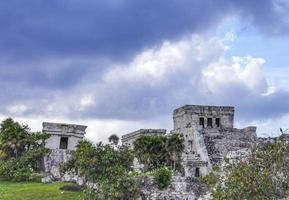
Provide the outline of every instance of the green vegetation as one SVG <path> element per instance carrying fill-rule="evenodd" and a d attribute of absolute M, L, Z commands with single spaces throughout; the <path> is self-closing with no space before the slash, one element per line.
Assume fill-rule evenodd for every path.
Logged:
<path fill-rule="evenodd" d="M 97 189 L 88 188 L 84 191 L 86 199 L 116 199 L 120 200 L 125 199 L 134 199 L 139 195 L 140 191 L 142 176 L 143 173 L 135 173 L 132 168 L 134 156 L 135 156 L 146 166 L 143 172 L 152 171 L 156 172 L 150 174 L 154 179 L 160 189 L 165 189 L 170 183 L 172 175 L 172 170 L 182 170 L 179 160 L 181 159 L 181 155 L 183 148 L 183 138 L 178 134 L 173 134 L 167 137 L 163 136 L 145 136 L 140 138 L 136 141 L 134 151 L 123 145 L 118 145 L 119 139 L 116 135 L 111 135 L 109 138 L 110 144 L 105 145 L 101 143 L 95 145 L 88 141 L 83 141 L 78 145 L 77 149 L 73 154 L 72 159 L 62 165 L 61 170 L 62 172 L 73 171 L 77 172 L 80 176 L 84 177 L 86 182 L 92 182 L 98 185 Z"/>
<path fill-rule="evenodd" d="M 31 132 L 27 125 L 22 125 L 10 118 L 9 118 L 0 123 L 0 178 L 8 180 L 17 181 L 36 181 L 40 180 L 41 161 L 44 155 L 48 153 L 48 150 L 44 148 L 44 141 L 49 137 L 45 134 Z"/>
<path fill-rule="evenodd" d="M 279 141 L 277 143 L 269 144 L 254 149 L 246 159 L 238 159 L 233 162 L 226 161 L 227 163 L 223 170 L 216 170 L 207 176 L 201 179 L 208 184 L 211 190 L 213 199 L 222 200 L 236 200 L 240 199 L 261 200 L 281 199 L 287 197 L 289 193 L 289 144 L 285 142 Z"/>
<path fill-rule="evenodd" d="M 154 174 L 154 180 L 158 186 L 159 189 L 162 190 L 168 187 L 171 181 L 172 175 L 171 169 L 170 171 L 169 169 L 165 167 L 160 167 L 162 168 L 157 169 Z"/>
<path fill-rule="evenodd" d="M 134 199 L 139 192 L 140 182 L 137 177 L 131 175 L 130 173 L 132 170 L 132 164 L 134 156 L 133 152 L 124 146 L 117 146 L 115 141 L 113 145 L 105 145 L 101 143 L 94 145 L 88 141 L 82 141 L 78 146 L 77 150 L 74 152 L 71 160 L 62 166 L 62 172 L 73 170 L 77 172 L 89 182 L 97 183 L 98 187 L 94 190 L 92 189 L 88 189 L 85 191 L 86 199 Z"/>
<path fill-rule="evenodd" d="M 134 148 L 136 156 L 140 163 L 144 164 L 144 171 L 151 171 L 159 168 L 163 166 L 167 166 L 174 171 L 182 172 L 183 170 L 180 160 L 181 160 L 181 154 L 184 148 L 182 135 L 174 133 L 169 136 L 144 136 L 137 139 L 134 144 Z"/>
<path fill-rule="evenodd" d="M 149 175 L 153 178 L 160 189 L 165 189 L 170 183 L 172 176 L 172 172 L 182 172 L 183 169 L 180 163 L 181 155 L 184 147 L 182 135 L 177 134 L 173 134 L 167 137 L 163 136 L 145 136 L 138 139 L 135 144 L 135 149 L 132 150 L 123 145 L 119 145 L 119 139 L 117 135 L 110 135 L 109 140 L 110 144 L 103 145 L 103 143 L 93 144 L 86 140 L 80 142 L 76 150 L 72 153 L 72 158 L 61 166 L 62 173 L 70 171 L 74 172 L 83 177 L 86 183 L 94 183 L 98 187 L 89 187 L 84 190 L 80 198 L 89 200 L 102 199 L 126 200 L 135 199 L 140 195 L 140 189 L 143 178 L 143 174 Z M 20 199 L 72 199 L 79 198 L 80 193 L 64 192 L 57 189 L 64 184 L 60 183 L 50 184 L 30 183 L 26 181 L 35 182 L 40 181 L 41 162 L 43 158 L 50 151 L 44 147 L 44 142 L 49 137 L 45 134 L 31 132 L 27 125 L 22 125 L 9 118 L 0 123 L 0 173 L 1 199 L 17 199 L 21 195 Z M 145 167 L 141 173 L 137 173 L 132 169 L 133 161 L 136 156 Z M 26 182 L 20 183 L 22 181 Z"/>
<path fill-rule="evenodd" d="M 34 183 L 28 182 L 22 182 L 20 183 L 4 181 L 0 181 L 0 199 L 3 200 L 79 200 L 82 196 L 82 191 L 78 192 L 62 191 L 58 188 L 68 183 L 59 183 L 59 182 L 51 184 Z"/>
<path fill-rule="evenodd" d="M 117 135 L 113 134 L 108 138 L 108 139 L 110 143 L 112 143 L 114 145 L 118 145 L 119 141 L 119 137 Z"/>

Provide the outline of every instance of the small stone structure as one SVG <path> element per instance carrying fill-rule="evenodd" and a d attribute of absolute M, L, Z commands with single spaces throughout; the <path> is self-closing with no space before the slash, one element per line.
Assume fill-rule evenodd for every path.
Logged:
<path fill-rule="evenodd" d="M 122 137 L 122 143 L 127 146 L 133 148 L 134 141 L 138 139 L 139 137 L 144 136 L 152 135 L 159 136 L 167 134 L 165 129 L 141 129 L 127 134 L 123 136 Z"/>
<path fill-rule="evenodd" d="M 48 134 L 50 137 L 46 141 L 45 147 L 51 150 L 50 154 L 44 157 L 44 167 L 43 171 L 44 175 L 43 182 L 48 182 L 56 180 L 63 180 L 63 179 L 68 181 L 73 180 L 76 178 L 73 174 L 66 174 L 65 176 L 61 176 L 59 168 L 59 165 L 70 159 L 72 154 L 71 154 L 73 150 L 75 150 L 77 145 L 84 137 L 87 126 L 71 124 L 43 122 L 43 128 L 42 132 Z"/>

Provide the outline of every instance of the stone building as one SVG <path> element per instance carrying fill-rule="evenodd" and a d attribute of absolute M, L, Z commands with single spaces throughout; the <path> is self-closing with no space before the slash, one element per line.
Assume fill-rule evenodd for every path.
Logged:
<path fill-rule="evenodd" d="M 122 137 L 122 142 L 125 146 L 126 145 L 132 148 L 133 148 L 133 144 L 135 140 L 136 140 L 140 137 L 146 135 L 152 135 L 159 136 L 167 134 L 165 129 L 141 129 L 127 134 L 123 136 Z"/>
<path fill-rule="evenodd" d="M 207 174 L 215 165 L 220 165 L 224 157 L 228 155 L 232 156 L 237 154 L 240 155 L 256 144 L 256 127 L 248 127 L 241 129 L 234 128 L 234 107 L 222 106 L 185 105 L 174 110 L 173 115 L 174 127 L 172 132 L 176 133 L 183 134 L 184 138 L 184 144 L 185 148 L 182 156 L 183 164 L 185 171 L 185 176 L 190 177 L 196 177 Z M 133 142 L 142 135 L 164 135 L 166 130 L 160 129 L 141 129 L 141 130 L 122 136 L 122 142 L 132 147 Z"/>
<path fill-rule="evenodd" d="M 186 105 L 174 110 L 173 116 L 174 126 L 174 132 L 183 134 L 185 148 L 183 154 L 183 164 L 186 176 L 194 176 L 196 177 L 207 174 L 211 170 L 213 166 L 221 164 L 224 157 L 244 153 L 250 148 L 255 145 L 257 137 L 256 134 L 256 127 L 248 127 L 241 129 L 234 128 L 234 107 L 224 106 L 210 106 L 190 105 Z"/>
<path fill-rule="evenodd" d="M 44 170 L 43 168 L 44 175 L 43 182 L 50 182 L 50 181 L 63 179 L 67 180 L 71 180 L 76 177 L 73 175 L 69 176 L 69 175 L 62 177 L 59 170 L 59 165 L 71 158 L 71 154 L 73 150 L 75 150 L 77 145 L 84 137 L 87 126 L 71 124 L 42 122 L 43 128 L 42 132 L 48 134 L 50 137 L 46 141 L 45 147 L 51 150 L 49 155 L 44 157 Z"/>

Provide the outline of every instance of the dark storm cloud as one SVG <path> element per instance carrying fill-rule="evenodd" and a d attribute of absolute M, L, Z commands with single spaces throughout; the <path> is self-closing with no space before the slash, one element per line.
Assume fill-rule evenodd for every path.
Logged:
<path fill-rule="evenodd" d="M 23 59 L 31 57 L 36 58 L 48 55 L 75 56 L 86 55 L 98 55 L 109 56 L 120 59 L 130 55 L 134 54 L 141 49 L 157 43 L 166 39 L 173 39 L 188 33 L 204 31 L 217 24 L 223 17 L 232 14 L 236 14 L 243 13 L 245 17 L 251 18 L 252 22 L 267 32 L 278 33 L 283 32 L 283 28 L 288 28 L 284 22 L 281 11 L 274 9 L 273 1 L 269 0 L 220 0 L 216 1 L 212 0 L 111 0 L 102 1 L 84 0 L 73 0 L 69 1 L 61 0 L 52 0 L 48 1 L 40 0 L 10 0 L 0 2 L 0 23 L 1 27 L 0 36 L 0 51 L 2 56 L 13 58 L 18 57 Z M 269 30 L 269 25 L 275 30 Z"/>
<path fill-rule="evenodd" d="M 259 0 L 103 0 L 10 0 L 8 1 L 0 1 L 0 80 L 1 90 L 0 101 L 2 105 L 0 109 L 3 114 L 7 105 L 17 103 L 26 103 L 32 108 L 31 113 L 42 114 L 46 112 L 43 108 L 50 103 L 58 102 L 60 97 L 66 103 L 73 92 L 79 99 L 78 92 L 88 85 L 101 84 L 103 72 L 112 66 L 111 62 L 120 63 L 124 66 L 132 60 L 135 55 L 145 49 L 157 46 L 165 40 L 174 40 L 193 33 L 201 33 L 213 31 L 226 16 L 240 16 L 241 20 L 249 21 L 263 33 L 271 36 L 288 34 L 288 15 L 285 11 L 289 4 L 285 1 Z M 201 96 L 196 91 L 200 89 L 196 87 L 187 88 L 191 74 L 185 75 L 180 73 L 169 79 L 171 85 L 158 88 L 151 88 L 148 83 L 125 83 L 116 87 L 107 86 L 100 88 L 91 86 L 91 90 L 98 90 L 99 96 L 95 101 L 103 101 L 90 110 L 83 112 L 73 110 L 70 116 L 81 115 L 85 117 L 132 119 L 139 117 L 148 117 L 152 114 L 169 113 L 177 106 L 190 103 L 215 103 Z M 252 99 L 252 105 L 260 105 L 253 109 L 252 116 L 246 115 L 245 106 L 251 103 L 238 104 L 244 109 L 243 115 L 249 118 L 260 116 L 264 108 L 269 116 L 279 115 L 288 111 L 289 105 L 283 104 L 275 109 L 270 108 L 270 103 L 278 104 L 283 96 L 287 98 L 287 93 L 278 95 L 278 99 L 274 99 L 257 97 Z M 238 105 L 237 99 L 231 100 L 226 99 L 218 102 Z M 174 97 L 183 88 L 188 95 Z M 100 61 L 108 59 L 110 64 Z M 59 108 L 61 113 L 61 104 Z"/>
<path fill-rule="evenodd" d="M 213 8 L 210 1 L 196 1 L 188 0 L 180 1 L 176 0 L 168 1 L 163 0 L 155 1 L 146 0 L 146 1 L 133 0 L 119 1 L 109 0 L 105 1 L 75 0 L 70 1 L 58 0 L 45 1 L 33 0 L 22 1 L 12 0 L 10 1 L 2 1 L 0 4 L 1 11 L 0 18 L 1 25 L 0 44 L 1 49 L 5 56 L 17 57 L 44 56 L 48 54 L 75 55 L 85 55 L 89 54 L 111 56 L 119 58 L 134 53 L 141 48 L 154 44 L 165 39 L 169 39 L 174 38 L 180 35 L 198 30 L 204 30 L 221 18 L 228 8 L 225 7 L 221 10 Z"/>

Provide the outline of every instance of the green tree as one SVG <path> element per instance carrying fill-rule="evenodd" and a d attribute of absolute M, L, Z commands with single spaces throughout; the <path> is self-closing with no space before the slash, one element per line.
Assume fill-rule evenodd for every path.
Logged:
<path fill-rule="evenodd" d="M 164 165 L 166 165 L 167 160 L 167 156 L 166 147 L 167 137 L 163 136 L 143 136 L 139 138 L 134 142 L 134 148 L 137 159 L 143 164 L 144 164 L 144 170 L 146 171 L 150 171 L 158 168 Z"/>
<path fill-rule="evenodd" d="M 176 171 L 182 171 L 181 161 L 181 155 L 184 148 L 182 135 L 174 133 L 167 136 L 143 136 L 137 139 L 134 143 L 134 148 L 137 159 L 144 165 L 145 171 L 150 171 L 158 168 L 162 166 L 167 166 Z"/>
<path fill-rule="evenodd" d="M 73 154 L 71 160 L 66 163 L 62 166 L 62 172 L 70 170 L 74 170 L 80 174 L 88 182 L 92 182 L 97 184 L 97 189 L 88 188 L 89 198 L 108 199 L 117 199 L 121 200 L 130 199 L 134 199 L 135 195 L 137 195 L 140 187 L 140 183 L 137 177 L 131 176 L 130 173 L 132 170 L 132 164 L 134 156 L 133 151 L 124 146 L 116 146 L 108 144 L 106 145 L 99 143 L 95 145 L 88 141 L 81 141 L 76 150 Z"/>
<path fill-rule="evenodd" d="M 162 190 L 168 187 L 170 183 L 172 178 L 172 173 L 170 169 L 169 171 L 169 169 L 165 167 L 160 167 L 162 168 L 157 169 L 154 174 L 154 180 L 158 186 L 159 189 Z"/>
<path fill-rule="evenodd" d="M 175 171 L 178 169 L 180 171 L 182 170 L 181 161 L 181 155 L 183 151 L 184 147 L 184 143 L 183 136 L 179 134 L 175 133 L 172 134 L 168 136 L 166 148 L 169 155 L 169 160 L 171 168 Z"/>
<path fill-rule="evenodd" d="M 108 139 L 110 143 L 111 143 L 116 146 L 116 144 L 117 146 L 119 142 L 119 138 L 116 134 L 112 134 Z"/>
<path fill-rule="evenodd" d="M 49 135 L 31 132 L 27 125 L 22 125 L 10 118 L 8 118 L 1 122 L 0 127 L 0 177 L 7 179 L 18 181 L 27 180 L 35 180 L 35 178 L 39 179 L 40 175 L 39 173 L 41 169 L 41 162 L 44 155 L 48 153 L 48 149 L 44 148 L 44 143 L 48 136 Z"/>
<path fill-rule="evenodd" d="M 247 158 L 241 158 L 233 160 L 228 160 L 223 170 L 215 171 L 206 177 L 203 177 L 203 180 L 210 185 L 213 199 L 221 199 L 236 200 L 243 199 L 262 200 L 281 199 L 289 196 L 289 190 L 289 144 L 280 140 L 278 142 L 257 147 L 249 154 Z"/>
<path fill-rule="evenodd" d="M 22 125 L 17 122 L 16 122 L 11 118 L 6 118 L 0 125 L 0 148 L 2 153 L 0 154 L 6 154 L 5 158 L 10 159 L 8 158 L 14 157 L 16 158 L 20 156 L 27 151 L 38 147 L 43 146 L 44 142 L 48 137 L 46 134 L 42 134 L 33 132 L 31 132 L 28 126 L 29 125 Z"/>

